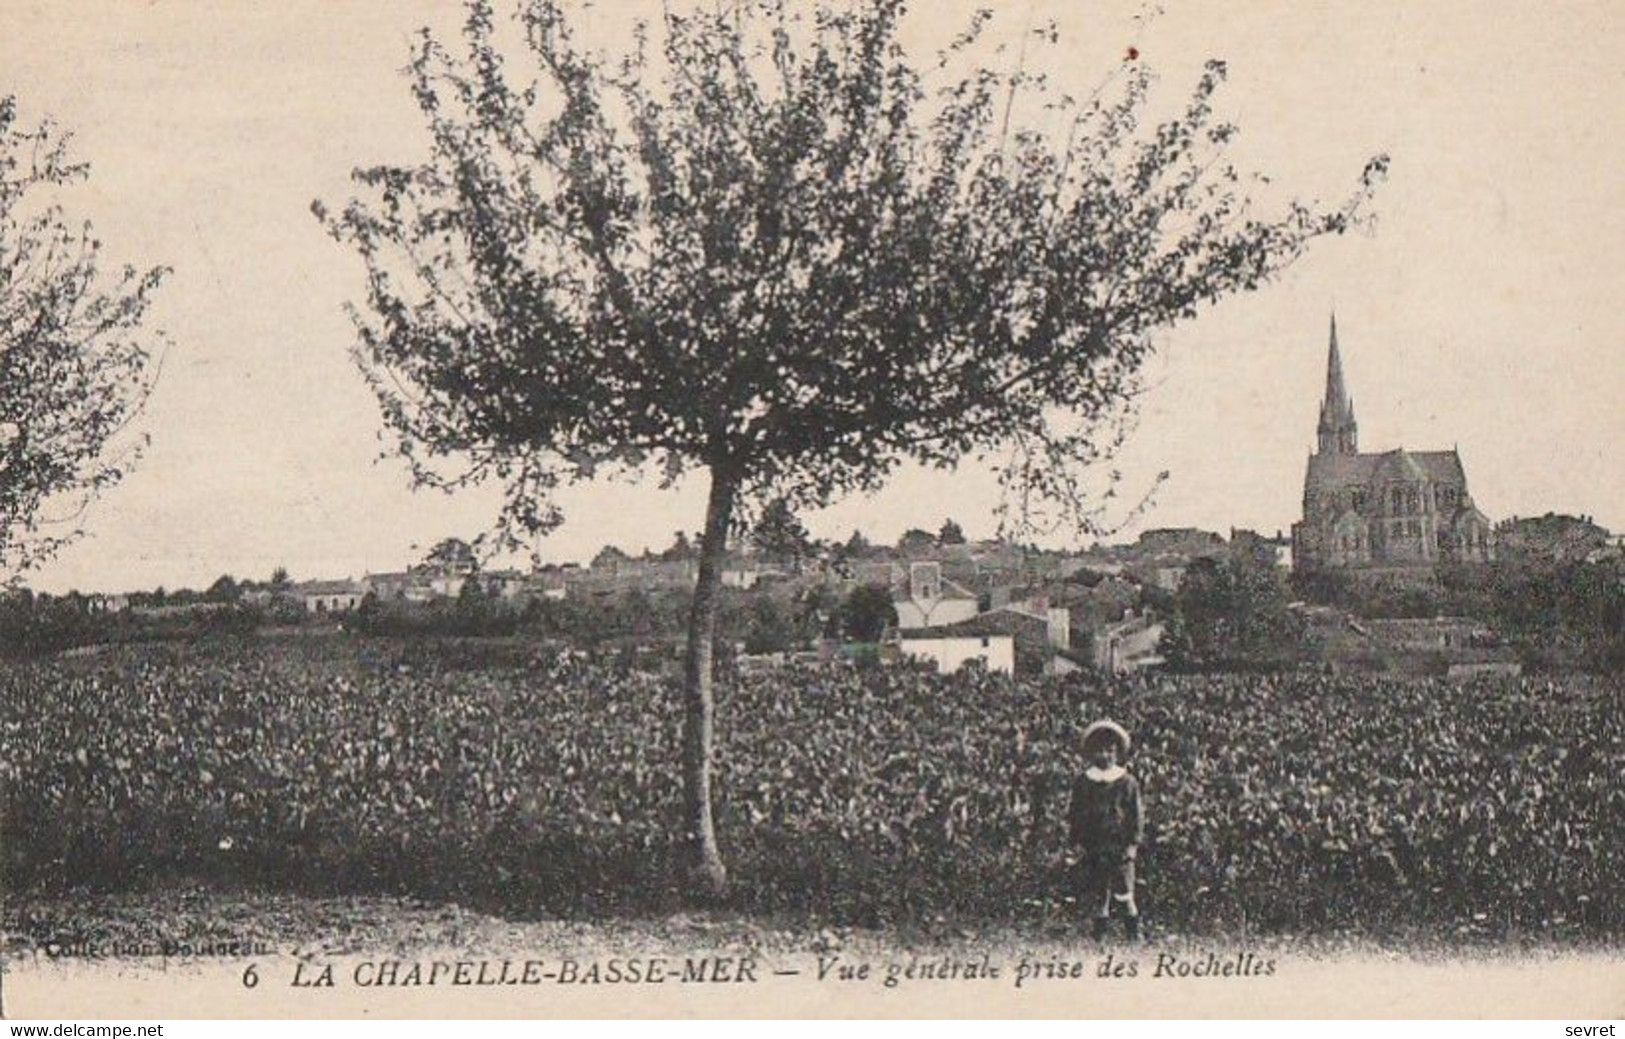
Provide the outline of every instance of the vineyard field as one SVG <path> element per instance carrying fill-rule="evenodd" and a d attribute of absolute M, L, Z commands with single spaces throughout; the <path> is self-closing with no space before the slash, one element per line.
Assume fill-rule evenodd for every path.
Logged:
<path fill-rule="evenodd" d="M 1049 924 L 1075 915 L 1062 824 L 1082 726 L 1099 715 L 1118 719 L 1136 735 L 1130 763 L 1146 791 L 1147 834 L 1140 871 L 1142 911 L 1166 933 L 1378 936 L 1420 930 L 1444 939 L 1535 933 L 1617 943 L 1625 922 L 1625 681 L 1618 676 L 1445 681 L 1316 675 L 1174 676 L 1114 687 L 1080 676 L 1037 680 L 848 666 L 751 674 L 721 683 L 718 818 L 737 910 L 872 926 L 957 918 L 1001 925 Z M 505 642 L 424 643 L 293 637 L 123 648 L 0 669 L 0 860 L 8 896 L 141 892 L 183 878 L 285 893 L 412 896 L 520 915 L 583 918 L 672 911 L 680 797 L 678 683 L 613 662 Z"/>

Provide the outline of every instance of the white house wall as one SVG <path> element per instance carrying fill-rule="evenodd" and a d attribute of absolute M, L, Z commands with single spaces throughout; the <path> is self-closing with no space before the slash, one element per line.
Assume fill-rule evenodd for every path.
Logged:
<path fill-rule="evenodd" d="M 972 660 L 980 660 L 988 671 L 1014 674 L 1014 639 L 1006 635 L 982 637 L 977 636 L 912 639 L 904 638 L 900 640 L 900 649 L 904 654 L 933 662 L 941 673 L 951 673 Z"/>

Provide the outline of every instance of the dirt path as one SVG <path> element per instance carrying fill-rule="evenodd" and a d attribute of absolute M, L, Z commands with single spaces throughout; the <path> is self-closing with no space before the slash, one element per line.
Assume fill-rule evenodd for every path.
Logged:
<path fill-rule="evenodd" d="M 2 917 L 5 1012 L 15 1016 L 526 1016 L 1311 1016 L 1616 1016 L 1625 1010 L 1625 950 L 1528 943 L 1372 946 L 1342 939 L 1181 938 L 1151 931 L 1143 945 L 1098 947 L 1071 928 L 960 927 L 945 922 L 882 932 L 717 912 L 588 921 L 506 919 L 464 907 L 393 898 L 329 898 L 185 887 L 155 892 L 7 902 Z M 380 985 L 388 963 L 400 984 Z M 649 984 L 656 969 L 672 984 Z"/>

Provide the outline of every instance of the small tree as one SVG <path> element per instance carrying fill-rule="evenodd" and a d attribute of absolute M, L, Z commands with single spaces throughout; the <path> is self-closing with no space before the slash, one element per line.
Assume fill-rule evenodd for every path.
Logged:
<path fill-rule="evenodd" d="M 898 550 L 905 555 L 927 551 L 938 546 L 937 538 L 928 531 L 918 528 L 911 528 L 899 537 L 897 546 Z"/>
<path fill-rule="evenodd" d="M 798 565 L 814 551 L 814 544 L 809 534 L 786 500 L 779 498 L 769 503 L 763 510 L 751 533 L 752 542 L 761 554 L 773 560 Z"/>
<path fill-rule="evenodd" d="M 1295 203 L 1273 218 L 1254 213 L 1225 150 L 1236 130 L 1212 116 L 1224 64 L 1209 63 L 1184 111 L 1144 134 L 1139 126 L 1151 74 L 1127 61 L 1087 101 L 1064 95 L 1024 69 L 978 67 L 972 56 L 987 19 L 979 17 L 940 59 L 945 82 L 931 90 L 900 43 L 902 0 L 864 0 L 797 11 L 775 0 L 667 12 L 617 61 L 576 44 L 563 0 L 528 0 L 517 11 L 529 76 L 514 80 L 489 0 L 470 0 L 460 57 L 425 33 L 409 72 L 432 145 L 424 162 L 356 171 L 371 200 L 316 214 L 366 262 L 368 281 L 355 356 L 420 483 L 451 489 L 492 477 L 506 486 L 505 528 L 518 538 L 546 531 L 562 520 L 552 492 L 570 482 L 653 467 L 669 482 L 697 470 L 706 482 L 705 519 L 687 640 L 684 725 L 685 828 L 695 894 L 720 894 L 726 882 L 712 815 L 713 655 L 722 559 L 737 515 L 780 498 L 799 509 L 879 486 L 906 461 L 945 469 L 973 457 L 1000 468 L 1010 520 L 1089 530 L 1100 513 L 1088 477 L 1117 444 L 1153 335 L 1218 299 L 1257 287 L 1299 256 L 1310 239 L 1349 227 L 1382 164 L 1374 163 L 1347 204 L 1322 214 Z"/>
<path fill-rule="evenodd" d="M 845 543 L 841 546 L 840 553 L 844 558 L 852 560 L 860 560 L 868 557 L 873 551 L 873 547 L 861 531 L 854 529 Z"/>
<path fill-rule="evenodd" d="M 797 642 L 812 642 L 823 636 L 839 634 L 836 626 L 840 605 L 839 598 L 831 586 L 821 583 L 807 588 L 796 597 L 794 619 Z"/>
<path fill-rule="evenodd" d="M 34 129 L 20 125 L 15 98 L 0 95 L 0 578 L 18 573 L 47 558 L 76 534 L 75 522 L 90 502 L 122 479 L 138 459 L 146 438 L 124 435 L 145 404 L 158 372 L 153 350 L 164 342 L 161 334 L 144 328 L 151 296 L 167 272 L 163 267 L 140 271 L 127 266 L 109 275 L 101 269 L 101 244 L 88 223 L 70 221 L 55 200 L 60 189 L 87 178 L 89 167 L 68 158 L 69 136 L 48 123 Z"/>
<path fill-rule="evenodd" d="M 962 545 L 966 543 L 966 538 L 962 528 L 952 518 L 944 520 L 936 537 L 937 543 L 941 545 Z"/>
<path fill-rule="evenodd" d="M 663 561 L 672 562 L 679 562 L 693 559 L 695 555 L 694 547 L 688 535 L 680 530 L 675 533 L 673 544 L 662 552 L 660 557 Z"/>
<path fill-rule="evenodd" d="M 853 589 L 841 607 L 841 629 L 846 638 L 859 642 L 878 642 L 889 627 L 896 625 L 898 619 L 891 591 L 883 586 L 865 584 Z"/>
<path fill-rule="evenodd" d="M 478 570 L 478 558 L 472 545 L 466 541 L 456 538 L 446 538 L 436 543 L 426 555 L 425 562 L 428 566 L 448 573 L 461 574 L 470 574 Z"/>
<path fill-rule="evenodd" d="M 751 621 L 745 637 L 745 652 L 752 654 L 780 653 L 792 648 L 796 640 L 796 631 L 781 605 L 769 596 L 756 596 L 752 604 Z"/>
<path fill-rule="evenodd" d="M 467 577 L 460 586 L 453 610 L 453 627 L 461 634 L 474 635 L 489 634 L 497 613 L 496 606 L 480 578 L 476 575 Z"/>

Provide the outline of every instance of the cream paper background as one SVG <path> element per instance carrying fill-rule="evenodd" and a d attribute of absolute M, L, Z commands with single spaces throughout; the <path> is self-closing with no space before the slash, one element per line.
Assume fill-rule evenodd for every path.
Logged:
<path fill-rule="evenodd" d="M 1135 41 L 1177 101 L 1208 55 L 1228 58 L 1233 76 L 1220 108 L 1244 128 L 1237 155 L 1307 197 L 1339 198 L 1370 154 L 1392 152 L 1395 175 L 1377 200 L 1378 232 L 1325 243 L 1278 285 L 1226 305 L 1167 339 L 1140 435 L 1123 460 L 1131 481 L 1166 467 L 1175 471 L 1154 522 L 1278 529 L 1292 522 L 1323 369 L 1325 314 L 1336 305 L 1365 443 L 1463 447 L 1476 497 L 1493 518 L 1554 508 L 1625 526 L 1619 301 L 1625 294 L 1625 191 L 1618 128 L 1625 123 L 1625 8 L 1616 3 L 1166 3 L 1167 12 L 1138 34 L 1130 3 L 1001 3 L 1005 27 L 1061 19 L 1081 82 L 1091 83 Z M 326 240 L 305 210 L 312 197 L 342 202 L 351 165 L 412 158 L 422 145 L 398 70 L 418 24 L 455 29 L 456 5 L 422 0 L 67 2 L 0 0 L 0 90 L 19 94 L 26 118 L 49 114 L 77 133 L 76 153 L 96 170 L 73 209 L 93 219 L 118 260 L 176 265 L 154 317 L 176 340 L 152 414 L 153 454 L 89 520 L 93 537 L 38 576 L 48 590 L 203 584 L 222 571 L 255 576 L 285 562 L 300 576 L 332 576 L 401 563 L 407 546 L 489 522 L 490 496 L 450 502 L 407 494 L 399 470 L 371 466 L 376 414 L 343 356 L 349 338 L 338 304 L 360 294 L 359 267 Z M 1617 952 L 1413 960 L 1353 954 L 1324 961 L 1287 954 L 1273 979 L 1038 986 L 914 985 L 890 992 L 798 981 L 706 990 L 462 991 L 295 993 L 272 984 L 242 990 L 241 964 L 95 965 L 10 961 L 4 979 L 5 1013 L 15 1017 L 666 1015 L 783 1016 L 1620 1016 L 1625 1010 L 1625 965 Z M 558 554 L 579 559 L 607 540 L 660 544 L 699 515 L 695 493 L 595 486 L 572 494 Z M 954 513 L 976 537 L 993 499 L 985 475 L 906 473 L 880 498 L 838 504 L 813 524 L 826 537 L 860 524 L 883 536 Z M 963 21 L 972 3 L 915 3 L 910 43 L 932 48 Z M 599 3 L 594 26 L 608 41 L 649 4 Z"/>
<path fill-rule="evenodd" d="M 452 1018 L 1190 1018 L 1561 1019 L 1575 1021 L 1625 1018 L 1625 959 L 1617 953 L 1426 959 L 1361 954 L 1319 959 L 1287 954 L 1271 978 L 1039 982 L 1016 990 L 1007 978 L 994 982 L 906 983 L 889 991 L 875 984 L 769 978 L 757 985 L 564 986 L 547 983 L 535 988 L 436 988 L 369 990 L 348 986 L 341 977 L 356 960 L 333 960 L 340 984 L 334 989 L 291 989 L 295 961 L 289 957 L 257 959 L 260 984 L 250 991 L 240 983 L 245 963 L 97 966 L 78 964 L 14 967 L 5 981 L 5 1014 L 12 1018 Z M 768 961 L 811 967 L 810 959 Z M 1156 946 L 1146 946 L 1141 958 L 1154 957 Z M 551 949 L 518 955 L 550 956 Z"/>

